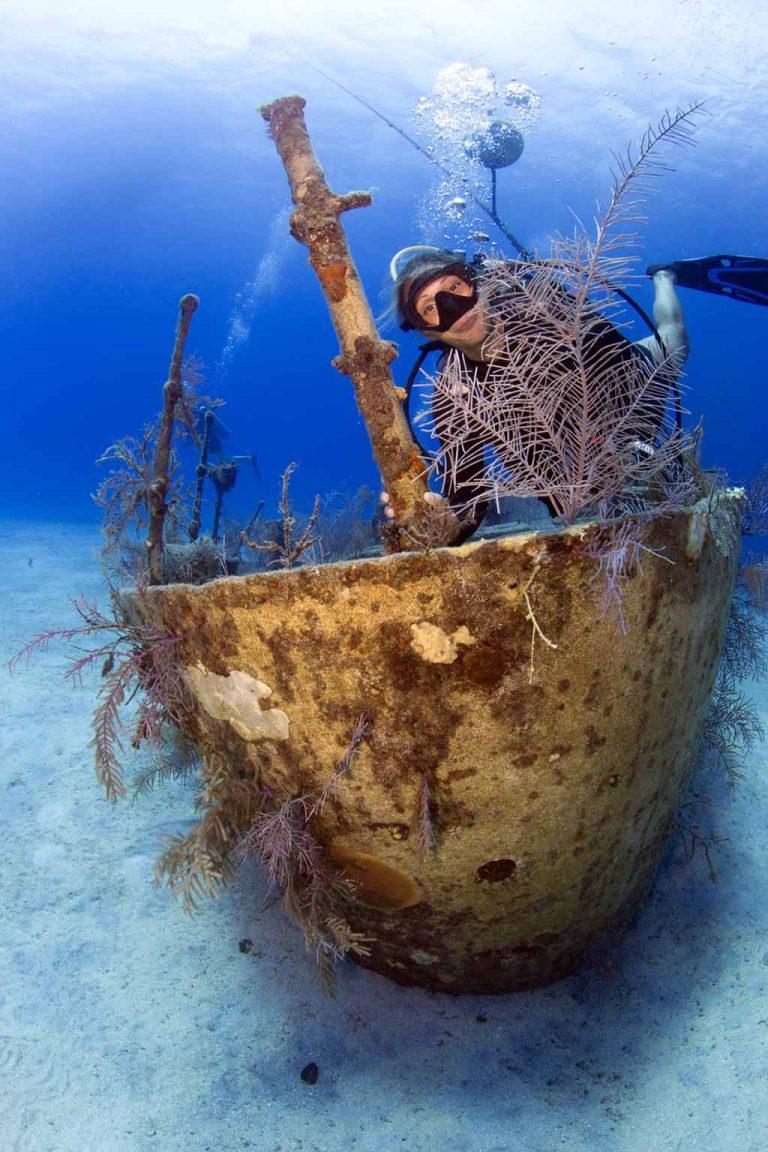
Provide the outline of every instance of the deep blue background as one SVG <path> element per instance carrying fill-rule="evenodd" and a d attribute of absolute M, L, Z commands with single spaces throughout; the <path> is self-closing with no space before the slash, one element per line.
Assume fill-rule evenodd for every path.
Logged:
<path fill-rule="evenodd" d="M 95 458 L 117 437 L 138 431 L 159 407 L 180 295 L 191 290 L 202 298 L 188 345 L 209 366 L 210 386 L 228 401 L 223 417 L 233 433 L 227 448 L 257 454 L 262 482 L 243 474 L 233 506 L 248 510 L 257 499 L 275 500 L 279 475 L 290 459 L 300 462 L 293 490 L 298 506 L 308 506 L 314 493 L 379 483 L 348 381 L 329 366 L 337 348 L 324 301 L 303 250 L 274 219 L 289 205 L 286 177 L 257 109 L 260 103 L 299 88 L 308 96 L 307 122 L 330 184 L 338 192 L 372 187 L 375 205 L 343 218 L 374 311 L 378 313 L 391 253 L 421 239 L 416 222 L 420 200 L 435 181 L 435 170 L 384 124 L 303 65 L 261 76 L 251 60 L 248 85 L 175 67 L 58 90 L 28 110 L 20 100 L 6 124 L 0 155 L 8 178 L 0 183 L 0 345 L 3 357 L 3 512 L 34 518 L 88 519 L 97 515 L 89 496 L 99 481 Z M 552 231 L 572 227 L 571 209 L 589 220 L 596 198 L 606 198 L 612 149 L 621 149 L 678 98 L 707 94 L 711 115 L 700 123 L 696 148 L 675 154 L 676 170 L 660 179 L 641 229 L 641 263 L 718 251 L 766 253 L 763 217 L 764 167 L 750 167 L 732 126 L 740 113 L 727 84 L 720 99 L 717 75 L 700 80 L 658 72 L 628 89 L 622 102 L 581 92 L 575 105 L 555 73 L 529 77 L 511 62 L 507 74 L 535 81 L 543 100 L 543 114 L 519 164 L 500 175 L 500 209 L 523 240 L 541 245 Z M 705 418 L 705 463 L 724 465 L 736 482 L 749 477 L 768 454 L 765 354 L 768 310 L 688 292 L 685 301 L 693 349 L 688 369 L 690 419 Z M 411 109 L 448 59 L 435 50 L 420 73 L 372 74 L 338 58 L 335 71 L 412 132 Z M 237 296 L 252 279 L 272 244 L 275 259 L 260 285 L 248 339 L 236 349 L 222 378 L 216 377 Z M 415 351 L 415 338 L 406 336 L 395 371 L 402 381 Z M 650 284 L 640 283 L 637 296 L 650 309 Z"/>

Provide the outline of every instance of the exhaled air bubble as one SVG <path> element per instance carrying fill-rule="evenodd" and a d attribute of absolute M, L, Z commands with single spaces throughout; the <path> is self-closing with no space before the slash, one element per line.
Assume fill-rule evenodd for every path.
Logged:
<path fill-rule="evenodd" d="M 516 79 L 501 83 L 488 68 L 455 61 L 437 73 L 431 94 L 419 97 L 414 112 L 425 151 L 451 173 L 425 194 L 417 212 L 419 229 L 435 241 L 440 233 L 450 245 L 467 243 L 484 221 L 477 204 L 488 200 L 489 170 L 505 168 L 519 158 L 523 147 L 523 136 L 536 121 L 542 101 L 534 89 Z M 457 195 L 466 200 L 466 209 L 455 203 Z"/>

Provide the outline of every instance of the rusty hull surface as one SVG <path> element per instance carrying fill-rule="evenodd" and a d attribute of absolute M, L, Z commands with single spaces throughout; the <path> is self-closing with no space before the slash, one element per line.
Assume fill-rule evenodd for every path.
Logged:
<path fill-rule="evenodd" d="M 189 727 L 203 751 L 217 751 L 279 791 L 316 793 L 331 776 L 361 712 L 371 717 L 371 730 L 348 774 L 316 823 L 316 835 L 342 870 L 359 884 L 358 899 L 344 911 L 352 927 L 372 938 L 370 955 L 361 962 L 399 982 L 455 992 L 500 992 L 542 985 L 573 971 L 588 948 L 628 924 L 652 884 L 695 756 L 714 683 L 738 555 L 738 500 L 728 494 L 714 512 L 703 505 L 654 525 L 649 540 L 667 559 L 646 556 L 623 597 L 628 633 L 618 632 L 616 619 L 600 620 L 595 561 L 585 553 L 594 528 L 514 536 L 430 552 L 218 580 L 201 587 L 178 585 L 153 589 L 130 605 L 182 638 L 182 660 L 190 668 L 198 705 Z M 422 780 L 427 779 L 438 846 L 421 858 L 416 842 Z M 531 681 L 531 609 L 550 646 L 535 639 Z M 242 685 L 261 685 L 243 709 Z"/>

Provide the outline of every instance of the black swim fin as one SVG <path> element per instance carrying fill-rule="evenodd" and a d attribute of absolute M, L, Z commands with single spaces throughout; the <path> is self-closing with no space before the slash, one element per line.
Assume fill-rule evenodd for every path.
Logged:
<path fill-rule="evenodd" d="M 697 259 L 682 260 L 664 264 L 651 265 L 646 272 L 652 277 L 657 271 L 668 269 L 674 273 L 679 286 L 722 295 L 751 304 L 768 306 L 768 259 L 733 255 L 718 255 Z"/>

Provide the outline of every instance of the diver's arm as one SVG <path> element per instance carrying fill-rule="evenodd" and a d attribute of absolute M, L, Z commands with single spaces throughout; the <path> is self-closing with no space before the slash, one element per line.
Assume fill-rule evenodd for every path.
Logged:
<path fill-rule="evenodd" d="M 676 279 L 673 272 L 665 268 L 660 268 L 653 275 L 654 297 L 653 313 L 656 326 L 662 342 L 661 347 L 655 335 L 640 340 L 635 343 L 646 350 L 657 365 L 667 361 L 672 372 L 679 372 L 689 355 L 690 345 L 682 306 L 676 290 Z"/>
<path fill-rule="evenodd" d="M 457 485 L 453 483 L 453 477 L 442 474 L 443 495 L 428 490 L 424 495 L 425 504 L 430 508 L 442 523 L 442 532 L 447 525 L 445 515 L 448 510 L 451 524 L 450 538 L 445 541 L 446 546 L 456 546 L 468 539 L 477 529 L 485 517 L 489 504 L 487 499 L 474 504 L 470 503 L 476 494 L 476 488 L 471 481 L 482 478 L 483 470 L 478 473 L 465 464 L 456 470 Z M 380 502 L 385 523 L 395 525 L 395 513 L 390 502 L 389 494 L 385 491 L 380 494 Z M 426 528 L 427 520 L 422 527 Z"/>

